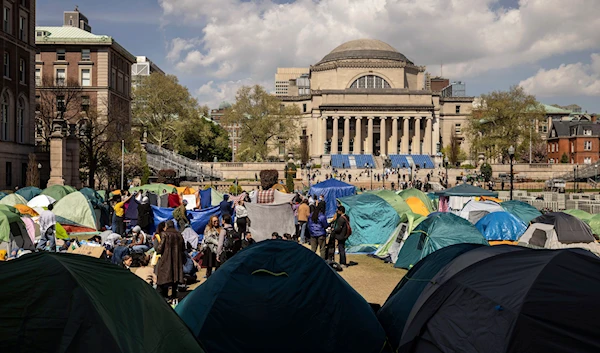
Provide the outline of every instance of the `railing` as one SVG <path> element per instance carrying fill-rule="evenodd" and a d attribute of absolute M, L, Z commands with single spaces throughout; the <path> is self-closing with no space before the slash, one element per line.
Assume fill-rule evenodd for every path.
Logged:
<path fill-rule="evenodd" d="M 186 174 L 195 175 L 215 179 L 222 179 L 224 175 L 220 172 L 204 168 L 197 162 L 167 149 L 151 144 L 147 144 L 146 147 L 148 164 L 156 169 L 173 169 L 178 170 L 181 175 L 182 170 Z"/>

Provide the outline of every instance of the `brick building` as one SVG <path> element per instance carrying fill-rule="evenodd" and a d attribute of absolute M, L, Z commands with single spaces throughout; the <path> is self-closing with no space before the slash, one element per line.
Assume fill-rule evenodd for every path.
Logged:
<path fill-rule="evenodd" d="M 4 1 L 2 6 L 2 24 L 0 30 L 0 40 L 3 49 L 3 77 L 0 81 L 0 190 L 9 189 L 25 185 L 28 159 L 28 154 L 34 152 L 34 145 L 35 141 L 33 132 L 35 124 L 35 87 L 33 74 L 35 58 L 35 44 L 34 37 L 36 0 L 20 0 L 18 1 Z"/>
<path fill-rule="evenodd" d="M 582 120 L 578 121 L 553 121 L 547 140 L 548 163 L 560 163 L 562 156 L 566 155 L 568 159 L 568 163 L 575 164 L 594 164 L 600 159 L 600 125 L 597 121 Z"/>
<path fill-rule="evenodd" d="M 229 145 L 232 150 L 232 162 L 235 162 L 236 156 L 238 152 L 241 140 L 240 135 L 241 128 L 238 124 L 232 125 L 223 125 L 221 121 L 227 109 L 231 108 L 230 103 L 222 102 L 218 109 L 211 109 L 210 116 L 211 120 L 220 125 L 227 131 L 229 138 Z"/>

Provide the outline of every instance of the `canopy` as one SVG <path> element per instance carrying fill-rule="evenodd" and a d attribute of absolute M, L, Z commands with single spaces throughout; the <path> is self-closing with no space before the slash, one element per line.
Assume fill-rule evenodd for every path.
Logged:
<path fill-rule="evenodd" d="M 411 310 L 423 290 L 440 269 L 462 254 L 482 246 L 474 244 L 455 244 L 429 254 L 408 271 L 399 282 L 377 314 L 379 320 L 387 334 L 388 341 L 395 353 L 397 351 L 403 331 Z"/>
<path fill-rule="evenodd" d="M 463 183 L 449 189 L 444 190 L 435 192 L 436 195 L 443 196 L 456 196 L 467 197 L 469 196 L 473 197 L 478 196 L 486 196 L 497 197 L 499 193 L 491 191 L 465 183 Z"/>
<path fill-rule="evenodd" d="M 349 218 L 352 230 L 352 234 L 346 242 L 347 251 L 353 253 L 374 253 L 380 245 L 385 244 L 400 222 L 400 217 L 394 208 L 382 198 L 371 193 L 364 194 L 340 198 L 339 200 L 344 207 Z"/>
<path fill-rule="evenodd" d="M 370 306 L 361 296 L 318 256 L 306 248 L 294 242 L 279 240 L 269 240 L 251 246 L 243 250 L 230 259 L 203 284 L 194 290 L 176 307 L 176 311 L 211 353 L 263 352 L 380 353 L 386 341 L 385 334 Z"/>
<path fill-rule="evenodd" d="M 587 223 L 589 222 L 593 215 L 585 211 L 576 209 L 569 209 L 562 211 L 565 213 L 573 216 Z"/>
<path fill-rule="evenodd" d="M 412 209 L 406 202 L 403 198 L 394 192 L 389 190 L 379 190 L 377 191 L 373 191 L 372 193 L 382 198 L 394 208 L 399 215 L 402 222 L 408 221 L 406 214 L 410 212 L 412 213 Z"/>
<path fill-rule="evenodd" d="M 97 230 L 97 221 L 93 207 L 86 197 L 80 192 L 74 192 L 64 197 L 55 204 L 52 211 L 57 216 L 57 222 L 62 224 L 71 225 L 88 228 L 93 230 Z"/>
<path fill-rule="evenodd" d="M 73 187 L 67 186 L 58 185 L 54 185 L 47 188 L 42 191 L 41 195 L 46 195 L 57 201 L 59 201 L 64 197 L 71 193 L 77 191 Z"/>
<path fill-rule="evenodd" d="M 79 191 L 90 201 L 90 203 L 95 207 L 101 205 L 104 201 L 103 197 L 95 190 L 91 188 L 84 188 Z"/>
<path fill-rule="evenodd" d="M 336 179 L 331 178 L 320 183 L 313 185 L 309 190 L 309 194 L 319 196 L 323 194 L 326 202 L 326 214 L 327 218 L 332 218 L 337 209 L 336 200 L 343 197 L 354 195 L 356 192 L 356 187 L 353 185 L 345 183 Z"/>
<path fill-rule="evenodd" d="M 32 208 L 40 207 L 38 208 L 46 208 L 51 204 L 55 203 L 56 201 L 55 199 L 49 196 L 45 195 L 39 195 L 30 200 L 26 205 Z"/>
<path fill-rule="evenodd" d="M 459 216 L 465 219 L 474 224 L 478 222 L 482 218 L 491 213 L 504 211 L 504 208 L 497 203 L 492 201 L 480 201 L 470 200 L 465 204 L 460 212 Z"/>
<path fill-rule="evenodd" d="M 69 352 L 85 351 L 90 353 L 113 352 L 178 352 L 201 353 L 203 349 L 186 326 L 153 288 L 134 274 L 110 263 L 89 256 L 41 252 L 24 256 L 16 260 L 0 263 L 0 283 L 11 284 L 11 290 L 0 291 L 0 340 L 3 344 L 3 350 L 10 352 L 26 351 Z M 35 281 L 30 277 L 35 273 Z"/>
<path fill-rule="evenodd" d="M 408 197 L 406 200 L 407 205 L 409 206 L 412 211 L 413 212 L 417 214 L 425 217 L 429 215 L 431 212 L 427 206 L 426 205 L 422 200 L 416 197 Z"/>
<path fill-rule="evenodd" d="M 415 265 L 422 258 L 435 251 L 454 244 L 459 244 L 463 243 L 488 245 L 488 243 L 482 235 L 473 224 L 462 218 L 451 213 L 434 213 L 428 217 L 423 221 L 413 230 L 400 251 L 395 267 L 408 269 Z"/>
<path fill-rule="evenodd" d="M 26 205 L 27 204 L 27 200 L 20 195 L 18 194 L 14 194 L 14 193 L 8 195 L 0 200 L 0 204 L 11 206 L 14 206 L 18 204 Z"/>
<path fill-rule="evenodd" d="M 166 191 L 166 193 L 172 193 L 174 190 L 176 193 L 177 189 L 175 187 L 167 184 L 155 183 L 157 184 L 148 184 L 136 187 L 131 188 L 128 190 L 132 193 L 134 193 L 140 191 L 149 191 L 154 193 L 158 195 L 165 193 L 162 191 Z"/>
<path fill-rule="evenodd" d="M 446 352 L 450 351 L 470 353 L 480 352 L 493 353 L 541 353 L 565 351 L 598 352 L 600 347 L 596 326 L 589 324 L 596 321 L 600 313 L 599 306 L 585 303 L 596 303 L 600 290 L 600 259 L 588 252 L 577 250 L 534 250 L 515 246 L 502 245 L 491 247 L 483 247 L 469 251 L 456 258 L 429 281 L 411 310 L 400 344 L 399 352 Z"/>
<path fill-rule="evenodd" d="M 513 200 L 511 201 L 505 201 L 500 204 L 506 211 L 511 213 L 522 220 L 526 224 L 530 224 L 531 220 L 542 215 L 541 212 L 531 205 L 521 201 Z"/>
<path fill-rule="evenodd" d="M 211 207 L 213 208 L 203 209 L 199 211 L 187 211 L 187 214 L 193 216 L 190 220 L 191 226 L 194 231 L 200 235 L 204 234 L 204 229 L 208 223 L 210 218 L 214 215 L 220 216 L 220 212 L 219 207 Z M 173 208 L 163 208 L 152 205 L 152 208 L 154 216 L 154 227 L 153 231 L 157 229 L 159 223 L 164 221 L 173 220 Z"/>
<path fill-rule="evenodd" d="M 248 212 L 248 217 L 251 221 L 249 230 L 256 241 L 261 241 L 271 239 L 272 232 L 278 232 L 281 237 L 284 233 L 294 234 L 295 230 L 294 212 L 290 204 L 273 205 L 252 203 L 245 203 L 245 206 Z"/>
<path fill-rule="evenodd" d="M 527 229 L 527 225 L 521 220 L 510 213 L 506 212 L 495 212 L 489 214 L 478 221 L 475 226 L 484 236 L 489 241 L 517 241 Z"/>
<path fill-rule="evenodd" d="M 41 194 L 42 190 L 36 187 L 32 186 L 28 186 L 15 191 L 15 193 L 20 195 L 28 201 L 29 201 L 33 198 Z"/>
<path fill-rule="evenodd" d="M 436 210 L 433 206 L 433 204 L 430 198 L 423 192 L 417 189 L 413 188 L 408 188 L 410 189 L 403 190 L 398 192 L 398 195 L 402 197 L 405 201 L 406 200 L 411 197 L 416 197 L 422 201 L 429 211 L 430 212 L 432 212 Z"/>

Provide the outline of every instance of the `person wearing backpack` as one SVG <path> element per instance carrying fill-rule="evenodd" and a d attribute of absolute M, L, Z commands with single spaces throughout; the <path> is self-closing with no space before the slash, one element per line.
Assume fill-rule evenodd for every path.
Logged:
<path fill-rule="evenodd" d="M 241 238 L 239 234 L 233 228 L 231 215 L 225 214 L 223 217 L 223 226 L 221 229 L 221 233 L 219 237 L 219 244 L 217 250 L 217 261 L 222 265 L 230 258 L 234 256 L 241 248 Z"/>
<path fill-rule="evenodd" d="M 345 245 L 346 240 L 349 238 L 352 233 L 352 230 L 350 225 L 349 218 L 345 213 L 345 207 L 341 205 L 337 209 L 337 216 L 331 240 L 332 248 L 335 249 L 334 242 L 337 241 L 337 245 L 339 253 L 340 258 L 340 262 L 339 262 L 342 266 L 347 267 Z"/>

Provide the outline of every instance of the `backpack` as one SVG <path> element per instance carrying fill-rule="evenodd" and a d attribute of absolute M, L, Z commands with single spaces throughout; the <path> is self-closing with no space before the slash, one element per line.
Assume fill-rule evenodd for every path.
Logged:
<path fill-rule="evenodd" d="M 221 255 L 222 259 L 221 258 L 221 263 L 223 263 L 234 255 L 239 250 L 241 243 L 240 235 L 232 228 L 226 230 L 223 246 L 223 251 Z"/>
<path fill-rule="evenodd" d="M 352 229 L 349 220 L 346 216 L 346 215 L 341 216 L 344 218 L 347 224 L 347 228 L 346 239 L 348 239 L 352 234 Z"/>

